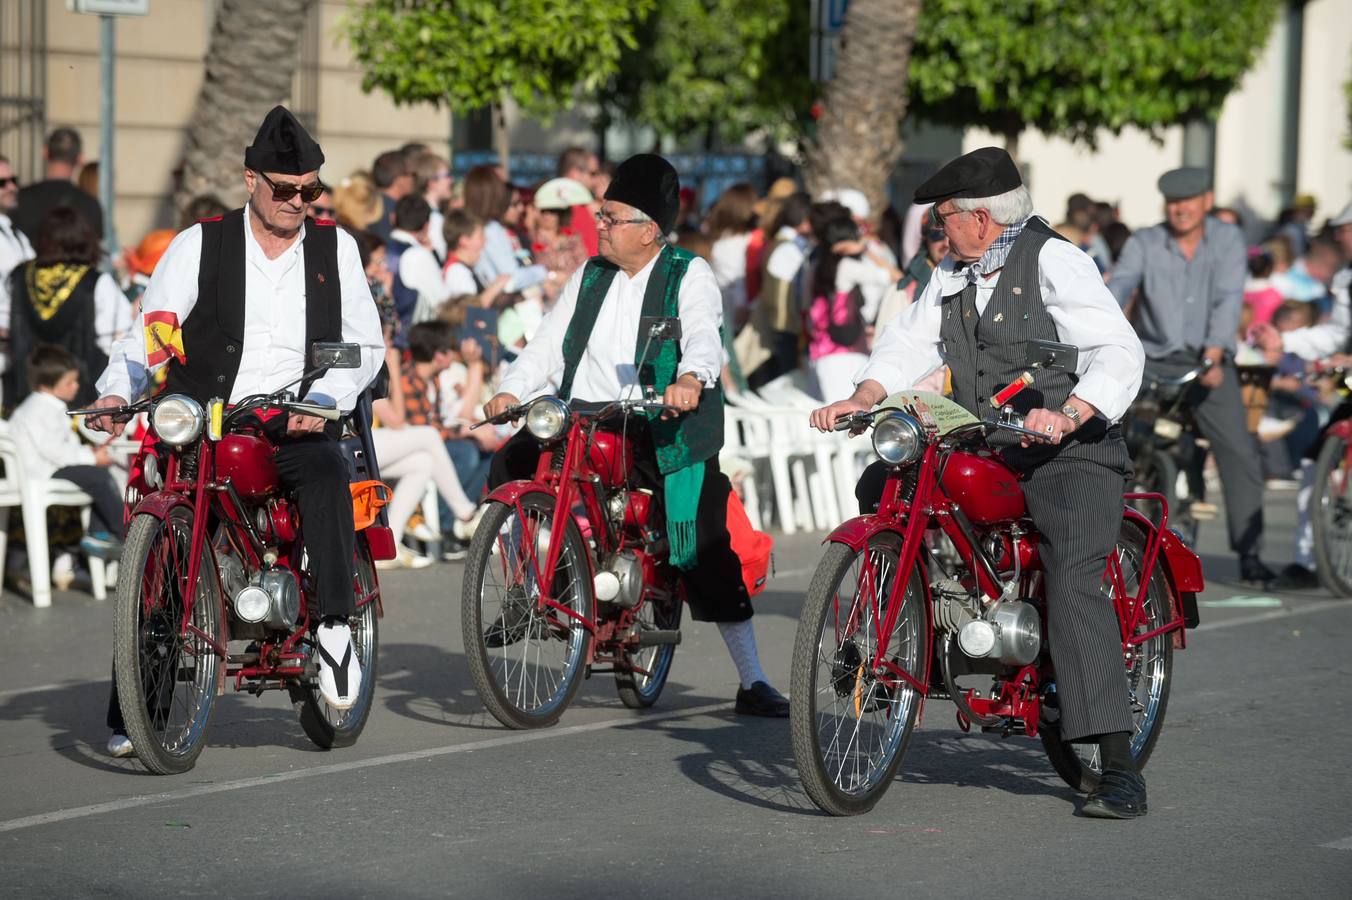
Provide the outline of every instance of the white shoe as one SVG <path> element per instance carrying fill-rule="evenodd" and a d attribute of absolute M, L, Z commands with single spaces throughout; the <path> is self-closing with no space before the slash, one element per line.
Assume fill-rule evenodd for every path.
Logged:
<path fill-rule="evenodd" d="M 469 542 L 472 538 L 487 510 L 487 506 L 479 506 L 469 520 L 456 520 L 452 526 L 452 535 L 459 540 Z"/>
<path fill-rule="evenodd" d="M 432 565 L 434 560 L 417 552 L 402 544 L 398 548 L 398 553 L 394 559 L 386 560 L 379 560 L 375 563 L 377 570 L 385 571 L 397 569 L 421 569 Z"/>
<path fill-rule="evenodd" d="M 341 711 L 353 707 L 360 690 L 362 674 L 360 663 L 356 656 L 350 626 L 341 621 L 322 623 L 316 630 L 315 658 L 318 670 L 318 684 L 321 696 L 330 707 Z"/>
<path fill-rule="evenodd" d="M 410 528 L 406 531 L 407 535 L 421 542 L 428 543 L 435 542 L 441 540 L 441 535 L 430 527 L 425 521 L 419 521 L 414 527 Z"/>
<path fill-rule="evenodd" d="M 107 745 L 107 752 L 110 757 L 115 758 L 127 758 L 135 755 L 135 750 L 133 745 L 129 738 L 125 735 L 115 733 L 110 736 Z"/>

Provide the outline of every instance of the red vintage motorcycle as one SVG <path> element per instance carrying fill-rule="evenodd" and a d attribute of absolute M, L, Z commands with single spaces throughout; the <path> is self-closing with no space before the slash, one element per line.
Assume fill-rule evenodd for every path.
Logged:
<path fill-rule="evenodd" d="M 487 508 L 467 555 L 462 604 L 464 644 L 474 684 L 484 704 L 499 722 L 516 730 L 552 725 L 572 701 L 584 678 L 599 672 L 613 672 L 620 700 L 630 708 L 651 707 L 664 689 L 680 634 L 682 603 L 675 570 L 670 566 L 660 498 L 633 484 L 634 450 L 628 432 L 633 412 L 669 409 L 660 402 L 629 400 L 605 404 L 570 404 L 549 395 L 506 410 L 488 423 L 525 418 L 525 427 L 542 444 L 534 478 L 501 485 L 487 497 Z"/>
<path fill-rule="evenodd" d="M 792 749 L 806 792 L 821 809 L 836 816 L 871 810 L 893 782 L 927 698 L 952 699 L 960 728 L 1040 737 L 1056 772 L 1077 790 L 1092 791 L 1099 774 L 1098 747 L 1061 741 L 1058 732 L 1054 669 L 1047 648 L 1039 536 L 1027 514 L 1017 475 L 992 454 L 984 440 L 991 429 L 1008 429 L 1032 436 L 1011 413 L 983 423 L 943 396 L 914 393 L 900 409 L 886 408 L 841 418 L 836 430 L 872 431 L 873 449 L 890 468 L 878 512 L 848 520 L 833 532 L 806 595 L 794 649 L 791 704 Z M 1102 587 L 1117 612 L 1135 722 L 1132 750 L 1139 766 L 1145 764 L 1160 733 L 1169 694 L 1173 648 L 1185 646 L 1185 627 L 1197 624 L 1195 593 L 1204 588 L 1200 560 L 1167 525 L 1167 504 L 1159 494 L 1127 494 L 1124 500 L 1157 502 L 1161 515 L 1157 525 L 1131 506 L 1125 508 L 1116 552 L 1109 557 Z M 956 554 L 931 553 L 946 537 Z"/>
<path fill-rule="evenodd" d="M 267 690 L 287 688 L 309 739 L 323 749 L 351 745 L 359 736 L 370 712 L 376 673 L 380 595 L 373 560 L 393 557 L 393 537 L 387 526 L 374 523 L 357 534 L 353 587 L 358 613 L 352 624 L 354 646 L 364 673 L 357 702 L 348 710 L 333 710 L 321 699 L 317 685 L 310 628 L 318 612 L 297 509 L 281 491 L 272 445 L 258 415 L 292 411 L 336 421 L 340 413 L 329 404 L 296 401 L 285 391 L 247 398 L 227 411 L 219 400 L 204 408 L 188 395 L 164 394 L 119 408 L 76 410 L 71 415 L 108 415 L 121 422 L 148 411 L 149 431 L 132 463 L 127 498 L 130 522 L 121 561 L 114 611 L 114 676 L 127 732 L 141 763 L 154 774 L 178 774 L 192 768 L 203 748 L 217 699 L 227 684 L 258 696 Z M 308 379 L 327 369 L 359 366 L 358 345 L 315 344 Z M 358 480 L 375 477 L 368 429 L 361 428 L 353 454 Z M 369 397 L 354 418 L 369 422 Z"/>

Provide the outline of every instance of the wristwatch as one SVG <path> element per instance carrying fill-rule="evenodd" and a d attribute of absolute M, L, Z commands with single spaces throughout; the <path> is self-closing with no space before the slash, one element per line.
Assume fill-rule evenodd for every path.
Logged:
<path fill-rule="evenodd" d="M 1072 420 L 1077 429 L 1081 423 L 1081 415 L 1077 407 L 1068 403 L 1059 410 L 1061 414 Z"/>

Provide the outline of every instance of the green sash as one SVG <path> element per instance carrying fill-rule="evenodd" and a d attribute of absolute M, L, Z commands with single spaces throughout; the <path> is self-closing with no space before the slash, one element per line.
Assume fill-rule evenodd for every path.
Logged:
<path fill-rule="evenodd" d="M 696 411 L 663 421 L 658 411 L 647 411 L 659 469 L 663 477 L 671 563 L 684 571 L 697 564 L 695 522 L 706 460 L 716 457 L 723 444 L 723 395 L 719 385 L 704 389 Z M 619 267 L 599 256 L 589 260 L 583 272 L 577 304 L 563 340 L 564 371 L 559 390 L 559 397 L 569 400 L 577 367 L 585 352 L 601 307 Z M 643 298 L 641 316 L 679 318 L 679 287 L 693 255 L 681 249 L 666 245 L 653 266 Z M 653 387 L 659 395 L 675 380 L 681 356 L 679 341 L 666 339 L 652 341 L 646 359 L 641 358 L 647 337 L 639 333 L 634 351 L 639 384 Z"/>

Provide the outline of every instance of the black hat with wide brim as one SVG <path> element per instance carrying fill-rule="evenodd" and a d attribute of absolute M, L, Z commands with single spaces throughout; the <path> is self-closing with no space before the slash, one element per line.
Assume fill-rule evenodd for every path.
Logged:
<path fill-rule="evenodd" d="M 955 198 L 987 198 L 1002 194 L 1021 186 L 1023 182 L 1017 166 L 1006 150 L 996 147 L 985 147 L 974 150 L 951 161 L 918 187 L 915 193 L 915 203 L 936 203 Z"/>
<path fill-rule="evenodd" d="M 268 113 L 258 131 L 253 143 L 245 151 L 245 166 L 257 172 L 268 172 L 291 175 L 302 175 L 319 169 L 325 158 L 321 149 L 295 116 L 285 107 L 277 105 Z"/>
<path fill-rule="evenodd" d="M 679 178 L 673 166 L 661 156 L 654 154 L 639 154 L 629 158 L 619 165 L 603 199 L 625 204 L 639 210 L 654 220 L 663 233 L 669 233 L 674 227 L 679 211 Z"/>

